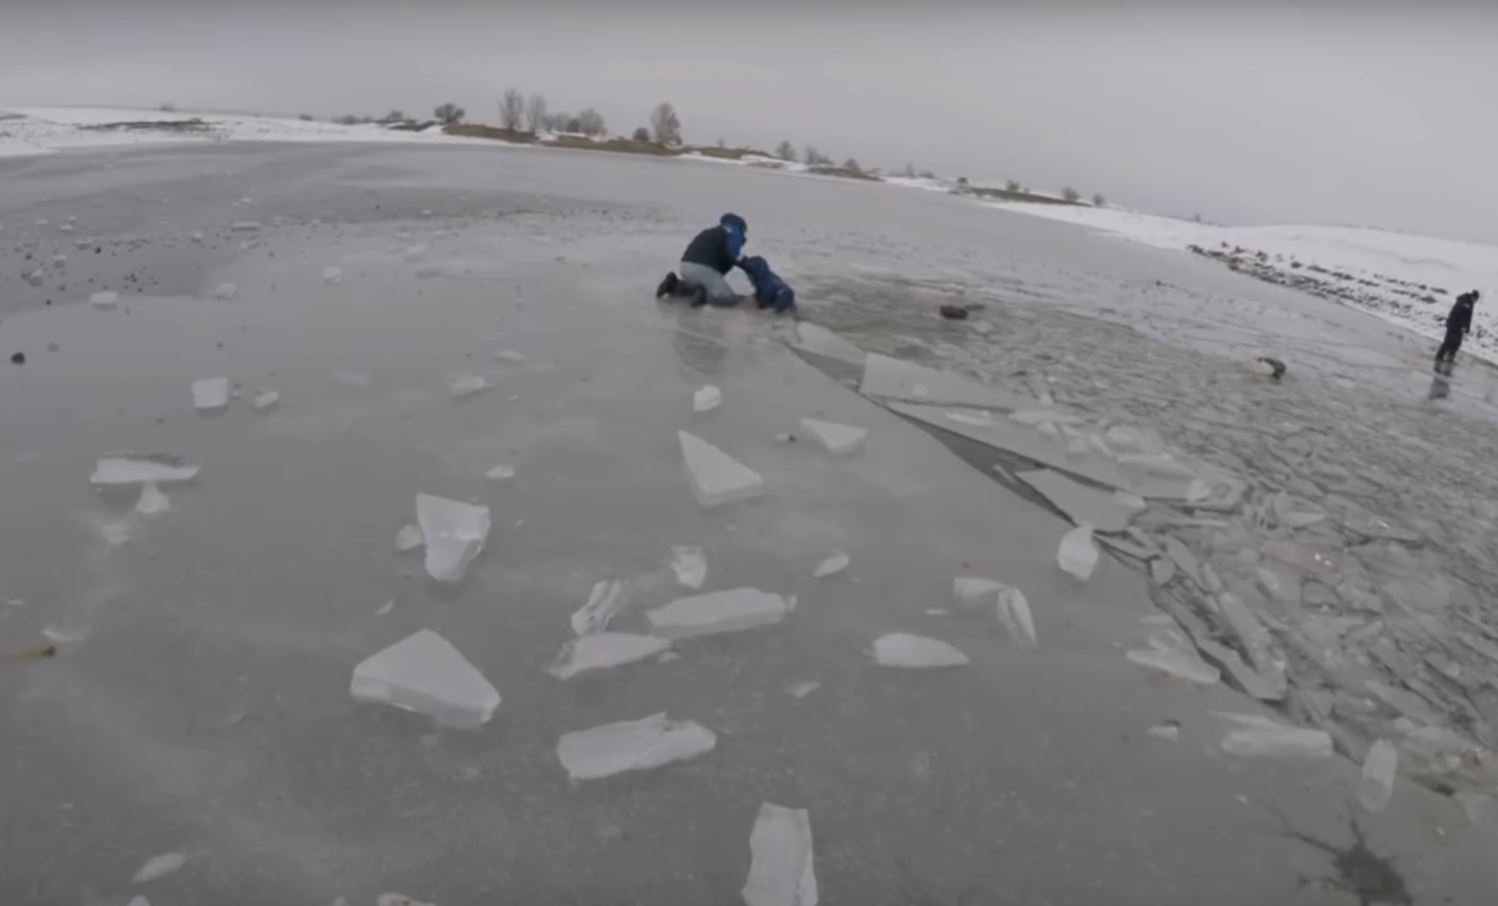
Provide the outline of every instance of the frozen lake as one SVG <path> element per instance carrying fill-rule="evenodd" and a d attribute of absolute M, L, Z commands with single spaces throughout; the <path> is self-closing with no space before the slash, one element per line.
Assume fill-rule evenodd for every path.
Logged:
<path fill-rule="evenodd" d="M 963 462 L 936 436 L 853 391 L 786 348 L 794 325 L 746 311 L 696 311 L 655 303 L 651 291 L 694 231 L 730 209 L 749 219 L 751 244 L 798 288 L 805 315 L 874 348 L 1126 414 L 1215 465 L 1249 472 L 1247 446 L 1282 423 L 1399 420 L 1412 488 L 1429 498 L 1422 550 L 1485 555 L 1493 378 L 1467 366 L 1433 402 L 1426 344 L 1367 316 L 1233 276 L 1209 264 L 934 194 L 716 165 L 555 151 L 223 145 L 0 160 L 0 353 L 26 357 L 0 371 L 0 602 L 1 900 L 18 904 L 331 903 L 370 904 L 388 890 L 445 906 L 481 902 L 641 904 L 738 902 L 762 802 L 808 810 L 821 901 L 831 904 L 1354 903 L 1373 892 L 1415 903 L 1484 903 L 1495 886 L 1490 839 L 1449 799 L 1402 780 L 1387 811 L 1357 813 L 1358 765 L 1346 759 L 1237 759 L 1223 752 L 1221 711 L 1269 714 L 1229 687 L 1183 684 L 1127 661 L 1158 625 L 1147 575 L 1108 554 L 1085 584 L 1055 566 L 1067 521 Z M 705 592 L 751 587 L 795 603 L 775 625 L 671 641 L 671 654 L 562 680 L 549 672 L 597 582 L 621 582 L 610 631 L 649 633 L 648 611 L 696 594 L 672 570 L 674 547 L 702 548 Z M 355 665 L 425 628 L 442 636 L 503 698 L 486 722 L 462 729 L 349 695 Z M 663 712 L 713 733 L 712 749 L 648 770 L 574 781 L 557 755 L 562 735 Z M 434 583 L 418 551 L 395 547 L 421 493 L 487 506 L 493 524 L 461 583 Z M 139 514 L 136 493 L 90 486 L 97 460 L 119 450 L 175 456 L 202 469 L 192 483 L 163 485 L 170 511 Z M 678 431 L 691 432 L 763 477 L 763 496 L 704 510 L 688 483 Z M 991 613 L 957 613 L 956 576 L 990 577 L 1021 589 L 1033 608 L 1038 648 L 1018 646 Z M 910 632 L 955 645 L 971 663 L 930 673 L 877 666 L 875 639 Z M 834 457 L 799 428 L 806 417 L 868 429 L 862 450 Z M 1271 400 L 1240 363 L 1266 352 L 1290 361 L 1294 382 Z M 934 317 L 937 299 L 982 301 L 991 336 Z M 1377 487 L 1346 490 L 1364 504 L 1383 496 L 1359 435 L 1335 461 Z M 223 376 L 239 391 L 222 412 L 195 411 L 193 382 Z M 693 393 L 711 383 L 722 405 L 696 413 Z M 160 877 L 131 882 L 151 858 L 172 853 Z M 843 551 L 848 568 L 819 580 L 818 564 Z M 1482 592 L 1489 577 L 1439 564 Z M 1353 850 L 1352 813 L 1372 850 Z M 26 657 L 51 637 L 57 657 Z M 1174 721 L 1178 740 L 1145 732 Z M 1414 445 L 1441 432 L 1440 452 Z"/>

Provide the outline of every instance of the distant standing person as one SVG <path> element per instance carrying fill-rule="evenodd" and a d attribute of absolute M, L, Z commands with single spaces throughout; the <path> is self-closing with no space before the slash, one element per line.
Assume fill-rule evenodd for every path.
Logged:
<path fill-rule="evenodd" d="M 747 222 L 734 213 L 724 213 L 718 225 L 699 232 L 688 245 L 682 256 L 678 271 L 668 274 L 658 288 L 657 298 L 680 293 L 692 295 L 696 305 L 708 303 L 718 306 L 733 306 L 740 300 L 726 280 L 726 275 L 740 263 L 743 247 L 747 239 Z"/>
<path fill-rule="evenodd" d="M 1474 306 L 1480 295 L 1478 291 L 1473 290 L 1458 296 L 1446 319 L 1446 336 L 1436 355 L 1436 364 L 1438 369 L 1443 362 L 1449 366 L 1453 363 L 1465 336 L 1470 330 Z"/>

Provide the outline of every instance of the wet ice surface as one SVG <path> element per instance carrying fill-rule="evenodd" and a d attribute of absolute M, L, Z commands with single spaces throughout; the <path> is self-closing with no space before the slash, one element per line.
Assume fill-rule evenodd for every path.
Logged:
<path fill-rule="evenodd" d="M 747 835 L 762 802 L 793 803 L 814 816 L 823 900 L 874 904 L 985 902 L 1312 902 L 1300 880 L 1322 870 L 1317 854 L 1279 836 L 1271 808 L 1326 836 L 1343 835 L 1362 760 L 1228 757 L 1206 709 L 1256 706 L 1222 684 L 1176 682 L 1123 656 L 1150 647 L 1137 619 L 1152 612 L 1142 564 L 1115 557 L 1106 544 L 1158 551 L 1178 537 L 1195 568 L 1176 568 L 1168 589 L 1209 601 L 1237 594 L 1262 620 L 1298 682 L 1304 656 L 1346 673 L 1340 714 L 1382 728 L 1412 703 L 1396 692 L 1441 698 L 1451 676 L 1488 677 L 1498 647 L 1475 600 L 1489 585 L 1482 376 L 1460 366 L 1445 403 L 1410 385 L 1400 345 L 1328 341 L 1314 312 L 1283 346 L 1292 373 L 1278 386 L 1202 352 L 1236 352 L 1241 323 L 1263 338 L 1264 317 L 1203 317 L 1194 306 L 1230 297 L 1216 271 L 1199 273 L 948 199 L 656 161 L 335 148 L 136 152 L 84 166 L 66 155 L 0 174 L 3 348 L 29 356 L 0 386 L 7 543 L 0 548 L 4 652 L 63 638 L 58 656 L 0 669 L 0 717 L 15 758 L 5 760 L 0 885 L 6 902 L 128 902 L 129 880 L 151 857 L 192 854 L 182 870 L 152 882 L 155 902 L 373 902 L 382 891 L 410 891 L 421 902 L 728 903 L 745 883 Z M 1171 448 L 1249 482 L 1227 509 L 1187 508 L 1152 498 L 1130 532 L 1098 536 L 1103 556 L 1085 586 L 1056 566 L 1058 540 L 1071 526 L 1025 489 L 1006 491 L 923 430 L 828 379 L 782 346 L 790 327 L 749 313 L 658 307 L 643 262 L 675 260 L 705 206 L 743 209 L 756 221 L 756 243 L 806 291 L 805 312 L 884 352 L 981 375 L 1053 419 L 1057 460 L 1118 463 L 1060 429 L 1096 429 L 1115 453 L 1148 454 L 1109 422 L 1158 430 Z M 632 591 L 607 633 L 645 636 L 651 612 L 698 592 L 765 591 L 740 610 L 717 598 L 663 625 L 693 636 L 667 652 L 560 680 L 546 672 L 575 636 L 570 619 L 598 581 L 622 582 Z M 1472 902 L 1461 809 L 1406 782 L 1376 819 L 1375 840 L 1436 895 Z M 633 770 L 663 735 L 583 747 L 591 771 L 614 775 L 574 785 L 555 744 L 565 735 L 660 713 L 698 723 L 679 751 L 695 751 L 712 732 L 713 748 L 649 772 Z M 431 577 L 424 557 L 391 549 L 419 494 L 489 508 L 481 553 L 472 520 L 443 520 L 461 582 Z M 1403 774 L 1469 785 L 1488 765 L 1469 747 L 1472 721 L 1445 732 L 1391 732 Z M 354 669 L 423 629 L 447 639 L 484 685 L 448 667 L 349 695 Z M 676 431 L 689 431 L 760 478 L 758 496 L 706 511 L 695 501 Z M 954 670 L 884 670 L 871 658 L 877 639 L 896 632 L 955 642 L 969 664 Z M 192 381 L 220 374 L 285 397 L 199 419 L 186 392 Z M 951 605 L 954 576 L 988 576 L 1025 592 L 1029 621 L 992 598 L 970 613 Z M 813 439 L 775 441 L 806 417 L 870 430 L 854 456 L 830 457 Z M 937 295 L 982 294 L 986 337 L 922 308 Z M 64 219 L 76 202 L 89 247 L 18 224 Z M 134 514 L 140 485 L 152 480 L 171 497 L 166 518 Z M 674 547 L 704 552 L 700 588 L 677 584 Z M 66 274 L 22 280 L 24 258 L 70 253 Z M 453 375 L 476 374 L 494 387 L 456 406 L 448 395 Z M 638 653 L 619 641 L 586 642 L 587 664 Z M 724 393 L 715 412 L 696 417 L 686 401 L 704 384 Z M 431 712 L 458 701 L 465 731 L 434 730 Z M 234 232 L 236 198 L 254 196 L 257 229 Z M 1058 309 L 1140 320 L 1150 337 Z M 841 551 L 856 568 L 819 581 L 822 559 Z M 405 251 L 420 242 L 437 279 L 421 279 Z M 798 331 L 802 344 L 848 354 L 839 338 Z M 1167 746 L 1144 731 L 1177 720 L 1182 744 Z M 1427 631 L 1460 627 L 1459 648 L 1434 647 Z M 1284 652 L 1282 626 L 1300 626 L 1309 645 Z M 1205 625 L 1206 639 L 1237 645 L 1226 622 Z M 113 312 L 90 309 L 89 294 L 119 294 Z M 519 480 L 485 477 L 499 462 L 518 469 Z M 100 462 L 116 450 L 171 455 Z M 239 288 L 232 305 L 211 297 L 223 283 Z"/>

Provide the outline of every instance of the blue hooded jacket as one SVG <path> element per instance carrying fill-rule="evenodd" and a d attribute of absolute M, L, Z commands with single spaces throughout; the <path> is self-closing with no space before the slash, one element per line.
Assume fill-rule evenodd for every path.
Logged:
<path fill-rule="evenodd" d="M 740 260 L 740 267 L 748 276 L 755 291 L 755 298 L 760 308 L 771 308 L 777 313 L 783 313 L 795 307 L 796 300 L 794 290 L 770 268 L 769 264 L 763 257 L 751 256 Z"/>
<path fill-rule="evenodd" d="M 743 218 L 728 212 L 720 218 L 719 225 L 702 231 L 695 236 L 683 254 L 682 260 L 710 267 L 725 275 L 739 262 L 747 236 L 747 225 Z"/>

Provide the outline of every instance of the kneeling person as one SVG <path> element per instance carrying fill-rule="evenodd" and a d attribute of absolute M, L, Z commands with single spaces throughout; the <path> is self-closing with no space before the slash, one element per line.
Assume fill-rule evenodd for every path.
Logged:
<path fill-rule="evenodd" d="M 719 306 L 734 306 L 740 299 L 726 280 L 726 274 L 739 264 L 743 246 L 747 238 L 747 225 L 743 218 L 728 212 L 721 217 L 718 225 L 701 231 L 690 243 L 683 254 L 678 273 L 669 273 L 658 289 L 657 298 L 677 294 L 692 295 L 696 305 L 709 303 Z"/>

